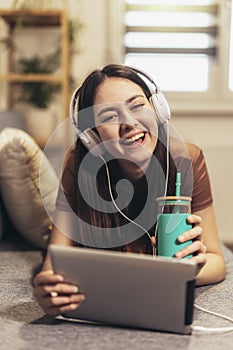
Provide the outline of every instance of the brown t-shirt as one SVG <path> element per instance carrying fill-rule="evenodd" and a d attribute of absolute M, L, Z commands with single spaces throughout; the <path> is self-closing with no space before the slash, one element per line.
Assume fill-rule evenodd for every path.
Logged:
<path fill-rule="evenodd" d="M 192 161 L 193 171 L 193 185 L 192 202 L 191 207 L 192 205 L 192 213 L 193 213 L 206 208 L 212 204 L 213 200 L 211 189 L 210 181 L 208 171 L 203 153 L 201 149 L 195 145 L 188 143 L 186 145 Z"/>
<path fill-rule="evenodd" d="M 211 205 L 213 200 L 208 172 L 202 150 L 196 145 L 189 143 L 182 144 L 171 139 L 170 145 L 170 149 L 172 157 L 175 161 L 178 171 L 182 170 L 184 193 L 181 195 L 189 195 L 192 197 L 191 208 L 192 214 L 206 208 Z M 75 190 L 75 171 L 75 157 L 74 150 L 72 150 L 68 158 L 64 169 L 56 204 L 57 212 L 57 217 L 63 217 L 59 219 L 59 223 L 66 221 L 66 212 L 71 212 L 70 207 L 73 209 L 75 208 L 76 195 Z M 147 251 L 148 243 L 148 237 L 144 235 L 133 242 L 125 246 L 124 250 L 142 253 Z M 65 231 L 69 230 L 67 224 L 59 224 L 64 227 L 63 231 L 66 235 Z M 187 157 L 189 161 L 187 169 L 185 167 Z M 95 189 L 93 187 L 89 189 L 90 193 Z M 72 226 L 72 220 L 70 220 L 69 228 Z M 80 229 L 76 226 L 76 231 Z M 190 182 L 193 185 L 190 187 Z M 185 188 L 185 187 L 187 187 L 187 192 Z"/>

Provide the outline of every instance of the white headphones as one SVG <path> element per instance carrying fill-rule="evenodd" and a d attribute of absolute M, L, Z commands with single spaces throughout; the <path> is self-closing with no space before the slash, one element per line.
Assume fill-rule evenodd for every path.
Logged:
<path fill-rule="evenodd" d="M 167 101 L 165 97 L 157 85 L 152 77 L 146 72 L 140 68 L 130 66 L 129 68 L 133 69 L 144 81 L 148 87 L 150 91 L 151 95 L 149 101 L 155 113 L 156 120 L 159 125 L 163 124 L 170 119 L 171 115 L 169 106 Z M 96 132 L 90 128 L 88 128 L 83 131 L 78 129 L 78 122 L 75 118 L 75 107 L 76 107 L 80 90 L 79 86 L 74 92 L 71 98 L 70 103 L 70 117 L 73 125 L 74 125 L 76 133 L 85 147 L 90 151 L 93 156 L 99 157 L 105 152 L 102 146 L 101 140 Z M 150 85 L 146 82 L 144 78 L 145 78 L 151 83 Z"/>

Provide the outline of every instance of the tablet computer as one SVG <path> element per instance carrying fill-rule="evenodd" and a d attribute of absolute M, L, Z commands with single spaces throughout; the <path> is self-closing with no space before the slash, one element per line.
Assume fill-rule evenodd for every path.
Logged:
<path fill-rule="evenodd" d="M 54 272 L 63 274 L 66 281 L 77 284 L 81 292 L 85 294 L 86 298 L 79 308 L 73 311 L 65 312 L 62 316 L 66 318 L 76 319 L 127 327 L 190 334 L 193 317 L 193 308 L 195 285 L 195 279 L 197 272 L 197 264 L 186 259 L 158 257 L 133 253 L 125 253 L 95 249 L 50 245 L 48 249 L 51 257 Z"/>

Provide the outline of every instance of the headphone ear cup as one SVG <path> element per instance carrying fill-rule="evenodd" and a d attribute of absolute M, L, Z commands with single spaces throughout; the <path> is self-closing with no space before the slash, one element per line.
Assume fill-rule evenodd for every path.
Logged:
<path fill-rule="evenodd" d="M 101 140 L 97 133 L 93 130 L 89 128 L 88 128 L 83 131 L 84 132 L 78 131 L 78 133 L 77 133 L 82 143 L 93 156 L 98 157 L 104 153 L 105 151 L 102 145 Z"/>
<path fill-rule="evenodd" d="M 168 120 L 170 119 L 171 115 L 170 108 L 167 101 L 165 97 L 161 91 L 152 94 L 150 98 L 150 102 L 156 114 L 157 121 L 159 125 L 163 124 Z"/>

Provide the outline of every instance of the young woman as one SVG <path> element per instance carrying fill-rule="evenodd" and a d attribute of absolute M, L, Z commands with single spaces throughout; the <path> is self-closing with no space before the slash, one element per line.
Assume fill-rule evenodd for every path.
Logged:
<path fill-rule="evenodd" d="M 191 254 L 198 265 L 197 285 L 215 283 L 225 278 L 225 267 L 216 226 L 208 174 L 201 150 L 195 145 L 181 142 L 179 138 L 170 135 L 165 106 L 165 118 L 158 115 L 161 111 L 153 104 L 149 85 L 135 69 L 119 65 L 109 65 L 101 70 L 96 70 L 88 76 L 74 98 L 74 119 L 78 111 L 78 137 L 75 147 L 70 152 L 65 165 L 57 201 L 57 208 L 50 243 L 112 249 L 128 252 L 151 254 L 156 246 L 156 219 L 157 215 L 156 198 L 165 195 L 174 195 L 176 173 L 180 171 L 182 179 L 181 195 L 192 197 L 192 213 L 187 220 L 193 227 L 178 237 L 179 242 L 192 241 L 189 245 L 175 254 L 178 259 Z M 46 256 L 42 271 L 34 278 L 34 293 L 40 305 L 47 314 L 54 315 L 79 307 L 86 296 L 79 293 L 77 286 L 66 283 L 62 276 L 53 273 L 49 256 Z M 85 132 L 89 128 L 98 145 L 90 151 L 87 149 L 88 143 Z M 163 105 L 165 101 L 160 101 L 161 97 L 158 93 L 158 103 Z"/>

